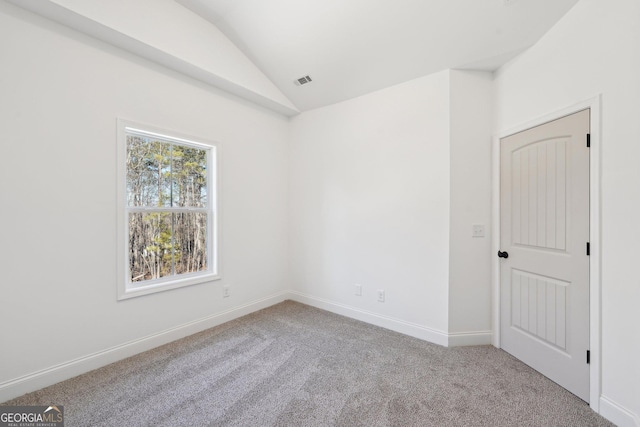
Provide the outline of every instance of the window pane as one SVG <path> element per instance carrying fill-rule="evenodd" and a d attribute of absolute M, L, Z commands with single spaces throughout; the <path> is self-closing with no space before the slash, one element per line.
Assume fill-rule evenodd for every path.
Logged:
<path fill-rule="evenodd" d="M 138 212 L 129 214 L 129 265 L 131 282 L 137 282 L 165 277 L 172 274 L 172 260 L 173 256 L 172 241 L 171 213 L 144 213 Z"/>
<path fill-rule="evenodd" d="M 206 243 L 207 229 L 207 213 L 190 212 L 188 213 L 174 213 L 174 239 L 176 254 L 175 259 L 176 263 L 175 268 L 176 274 L 182 274 L 207 270 L 207 247 Z"/>
<path fill-rule="evenodd" d="M 176 145 L 173 146 L 173 206 L 180 207 L 205 207 L 207 194 L 207 151 L 199 149 Z"/>
<path fill-rule="evenodd" d="M 170 170 L 171 150 L 171 144 L 144 137 L 132 135 L 127 135 L 127 206 L 143 206 L 150 207 L 169 206 L 171 202 L 170 198 L 171 182 Z"/>
<path fill-rule="evenodd" d="M 120 254 L 119 270 L 128 270 L 124 288 L 119 287 L 119 298 L 126 298 L 168 288 L 179 287 L 201 282 L 217 273 L 213 268 L 218 266 L 216 262 L 210 263 L 210 256 L 217 253 L 216 242 L 209 225 L 213 221 L 210 203 L 216 200 L 215 186 L 209 189 L 209 180 L 215 183 L 215 176 L 210 176 L 211 172 L 215 173 L 216 162 L 209 162 L 216 154 L 215 146 L 171 137 L 169 132 L 155 133 L 136 127 L 125 126 L 122 134 L 125 150 L 118 150 L 119 160 L 125 164 L 127 174 L 119 177 L 119 200 L 127 199 L 124 211 L 128 233 L 126 244 L 120 246 L 128 255 Z M 149 280 L 153 286 L 146 288 Z"/>

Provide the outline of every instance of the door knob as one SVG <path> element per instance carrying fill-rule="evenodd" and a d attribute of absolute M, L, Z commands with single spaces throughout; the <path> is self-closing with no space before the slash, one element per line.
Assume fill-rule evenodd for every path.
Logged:
<path fill-rule="evenodd" d="M 504 252 L 498 251 L 498 257 L 502 258 L 506 258 L 505 259 L 509 257 L 509 255 L 506 251 Z"/>

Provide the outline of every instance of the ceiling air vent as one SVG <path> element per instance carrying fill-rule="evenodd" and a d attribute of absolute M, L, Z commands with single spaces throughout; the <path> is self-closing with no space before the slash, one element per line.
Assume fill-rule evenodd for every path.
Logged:
<path fill-rule="evenodd" d="M 300 86 L 311 82 L 312 80 L 310 76 L 308 75 L 307 75 L 300 78 L 296 79 L 294 83 L 298 86 Z"/>

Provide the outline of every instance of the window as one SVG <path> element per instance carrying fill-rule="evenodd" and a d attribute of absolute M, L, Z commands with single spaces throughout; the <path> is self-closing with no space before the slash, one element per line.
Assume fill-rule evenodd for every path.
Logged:
<path fill-rule="evenodd" d="M 213 280 L 219 278 L 217 260 L 217 236 L 216 145 L 192 138 L 119 120 L 118 124 L 119 200 L 118 242 L 119 258 L 118 298 L 122 299 Z"/>

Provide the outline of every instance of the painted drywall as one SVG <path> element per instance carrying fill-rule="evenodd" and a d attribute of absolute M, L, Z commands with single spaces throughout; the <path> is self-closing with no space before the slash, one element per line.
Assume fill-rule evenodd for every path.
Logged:
<path fill-rule="evenodd" d="M 601 211 L 602 361 L 602 394 L 600 405 L 601 412 L 621 425 L 640 425 L 640 366 L 637 362 L 640 351 L 640 284 L 635 268 L 638 256 L 637 243 L 640 239 L 640 224 L 636 219 L 640 203 L 640 170 L 638 166 L 640 125 L 640 31 L 640 3 L 636 0 L 581 0 L 563 19 L 532 48 L 499 70 L 495 82 L 496 134 L 598 95 L 602 94 L 601 141 L 601 182 L 591 184 L 601 186 Z"/>
<path fill-rule="evenodd" d="M 489 344 L 491 332 L 491 264 L 490 260 L 491 244 L 491 196 L 492 88 L 492 73 L 486 72 L 452 70 L 450 80 L 450 224 L 449 263 L 449 334 L 474 333 L 482 337 L 477 344 Z M 472 225 L 484 226 L 484 237 L 472 237 Z"/>
<path fill-rule="evenodd" d="M 451 70 L 412 81 L 345 102 L 304 113 L 292 120 L 291 153 L 291 185 L 292 244 L 291 281 L 303 301 L 446 345 L 488 344 L 491 336 L 490 214 L 491 210 L 491 116 L 492 73 Z M 485 238 L 474 238 L 471 234 L 473 223 L 485 226 Z M 385 303 L 377 302 L 377 289 L 385 290 Z M 355 295 L 355 284 L 362 285 L 362 296 Z M 420 327 L 440 334 L 420 333 Z M 417 326 L 413 333 L 406 323 Z M 447 243 L 440 240 L 448 232 Z"/>
<path fill-rule="evenodd" d="M 296 114 L 298 110 L 266 76 L 215 26 L 172 0 L 137 0 L 133 2 L 126 0 L 8 0 L 13 3 L 82 32 L 214 86 L 286 115 Z"/>
<path fill-rule="evenodd" d="M 449 219 L 449 71 L 444 71 L 347 101 L 303 113 L 291 120 L 290 155 L 290 268 L 292 289 L 307 297 L 306 302 L 329 301 L 334 307 L 350 307 L 351 313 L 362 311 L 442 333 L 447 332 Z M 385 302 L 377 302 L 377 289 L 385 290 Z M 362 296 L 355 296 L 355 284 L 362 285 Z"/>
<path fill-rule="evenodd" d="M 0 173 L 2 240 L 0 251 L 2 306 L 0 313 L 0 385 L 47 369 L 268 297 L 287 288 L 287 152 L 288 122 L 286 118 L 64 27 L 5 2 L 0 2 L 0 94 L 0 121 L 3 164 Z M 122 301 L 116 301 L 116 123 L 118 117 L 220 142 L 221 157 L 222 280 Z M 222 285 L 231 285 L 231 297 L 222 298 Z"/>

